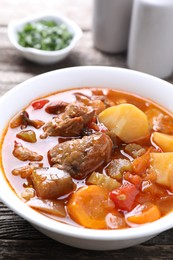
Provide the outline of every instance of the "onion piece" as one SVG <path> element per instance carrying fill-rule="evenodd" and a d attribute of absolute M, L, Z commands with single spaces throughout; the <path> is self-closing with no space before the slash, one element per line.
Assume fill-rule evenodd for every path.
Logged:
<path fill-rule="evenodd" d="M 33 198 L 27 202 L 27 205 L 37 210 L 57 216 L 61 217 L 65 217 L 66 215 L 65 206 L 63 202 L 62 201 L 54 200 L 41 199 L 37 198 Z"/>

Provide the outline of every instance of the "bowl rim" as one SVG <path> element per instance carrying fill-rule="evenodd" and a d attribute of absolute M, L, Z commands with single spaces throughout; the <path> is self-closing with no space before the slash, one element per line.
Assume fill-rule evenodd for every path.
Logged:
<path fill-rule="evenodd" d="M 157 235 L 158 234 L 173 227 L 172 216 L 173 218 L 173 212 L 151 223 L 145 224 L 138 227 L 131 228 L 118 230 L 105 230 L 89 229 L 70 225 L 53 220 L 39 213 L 25 204 L 14 192 L 3 175 L 4 174 L 0 174 L 0 198 L 6 206 L 7 206 L 11 209 L 17 214 L 34 225 L 43 229 L 48 230 L 57 234 L 61 234 L 63 235 L 87 240 L 94 239 L 101 241 L 105 240 L 109 241 L 124 240 L 136 239 L 137 238 Z M 53 76 L 59 73 L 63 73 L 76 71 L 79 72 L 79 71 L 100 70 L 100 72 L 104 70 L 108 70 L 119 71 L 124 73 L 137 75 L 137 76 L 142 78 L 147 76 L 150 80 L 155 81 L 164 85 L 166 84 L 169 88 L 172 88 L 172 84 L 156 77 L 140 72 L 135 71 L 123 68 L 117 68 L 106 66 L 77 66 L 79 67 L 65 68 L 61 69 L 44 73 L 37 76 L 31 78 L 19 84 L 14 88 L 9 91 L 0 98 L 0 103 L 5 101 L 13 92 L 17 90 L 19 92 L 23 85 L 33 83 L 36 79 L 38 80 L 42 78 L 44 79 L 48 76 Z M 10 187 L 3 190 L 3 184 Z M 8 200 L 9 195 L 13 200 Z"/>
<path fill-rule="evenodd" d="M 82 37 L 83 33 L 81 29 L 78 24 L 64 15 L 55 11 L 50 10 L 50 11 L 39 12 L 39 13 L 31 15 L 28 16 L 20 19 L 9 22 L 8 27 L 7 34 L 8 32 L 8 37 L 10 41 L 19 51 L 27 53 L 31 53 L 43 56 L 56 56 L 65 54 L 69 52 L 75 45 L 79 40 Z M 35 48 L 29 47 L 24 47 L 19 44 L 16 39 L 17 37 L 17 33 L 18 27 L 23 27 L 26 23 L 42 20 L 40 19 L 45 19 L 59 21 L 65 23 L 69 29 L 73 31 L 73 37 L 69 44 L 69 45 L 62 49 L 54 51 L 50 51 L 40 50 Z"/>

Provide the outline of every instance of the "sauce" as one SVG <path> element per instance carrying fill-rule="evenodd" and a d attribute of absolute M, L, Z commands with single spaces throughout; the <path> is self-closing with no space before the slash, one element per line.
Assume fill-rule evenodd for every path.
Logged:
<path fill-rule="evenodd" d="M 25 126 L 25 131 L 31 130 L 35 132 L 36 136 L 36 142 L 31 143 L 18 138 L 17 135 L 21 130 L 21 124 L 14 128 L 10 127 L 12 120 L 6 130 L 2 147 L 2 163 L 5 175 L 12 188 L 21 199 L 30 206 L 49 217 L 68 224 L 91 228 L 106 229 L 128 228 L 153 221 L 163 216 L 173 210 L 173 191 L 170 186 L 158 182 L 151 161 L 151 154 L 165 153 L 153 140 L 152 134 L 157 131 L 164 134 L 173 135 L 173 118 L 171 114 L 163 108 L 149 100 L 147 100 L 129 93 L 121 92 L 111 89 L 82 88 L 69 90 L 52 94 L 41 99 L 46 100 L 41 108 L 34 108 L 34 100 L 22 111 L 26 111 L 30 120 L 42 120 L 43 126 L 37 129 L 31 125 Z M 25 161 L 21 160 L 14 155 L 14 142 L 20 143 L 24 147 L 41 155 L 43 158 L 40 162 L 44 169 L 50 168 L 50 156 L 49 151 L 56 146 L 75 139 L 77 140 L 82 138 L 86 135 L 99 134 L 99 133 L 110 136 L 112 147 L 111 158 L 101 163 L 84 177 L 80 178 L 72 176 L 73 186 L 73 190 L 57 198 L 43 198 L 38 195 L 38 191 L 33 183 L 33 179 L 29 177 L 21 178 L 20 174 L 17 176 L 11 173 L 16 169 L 30 164 L 33 165 L 39 162 Z M 109 130 L 103 123 L 99 121 L 99 114 L 95 114 L 92 119 L 84 127 L 79 136 L 52 136 L 42 137 L 44 127 L 46 123 L 59 116 L 58 113 L 48 113 L 44 110 L 52 104 L 60 101 L 66 104 L 77 102 L 90 106 L 94 100 L 99 100 L 104 104 L 105 108 L 122 104 L 132 104 L 143 112 L 147 117 L 149 124 L 149 135 L 134 142 L 126 143 L 118 137 L 112 137 Z M 101 205 L 104 217 L 100 216 L 98 212 L 94 211 L 96 222 L 88 226 L 85 223 L 85 217 L 77 216 L 74 212 L 73 203 L 79 198 L 83 200 L 85 192 L 84 188 L 88 189 L 88 194 L 92 197 L 89 199 L 96 200 L 93 196 L 93 191 L 88 187 L 93 185 L 101 187 L 101 191 L 106 199 L 107 207 L 97 199 L 97 205 Z M 31 201 L 35 199 L 47 203 L 50 201 L 57 201 L 62 203 L 65 216 L 55 214 L 44 208 L 34 207 Z M 110 178 L 117 181 L 117 187 L 111 190 L 94 183 L 92 178 L 91 184 L 89 180 L 94 172 L 98 173 L 94 176 L 100 179 L 100 175 Z M 27 199 L 22 195 L 26 188 L 33 189 L 34 192 L 32 197 Z M 145 212 L 147 214 L 153 210 L 155 219 L 146 220 L 141 213 Z M 120 170 L 116 177 L 115 170 L 118 166 Z M 89 207 L 86 199 L 84 207 Z M 114 176 L 110 175 L 113 168 Z M 132 194 L 134 194 L 134 198 L 129 199 Z M 81 195 L 76 192 L 82 190 Z M 84 218 L 84 223 L 80 220 Z M 82 210 L 80 214 L 84 214 Z M 103 221 L 99 220 L 103 217 Z M 79 205 L 79 211 L 81 210 Z"/>

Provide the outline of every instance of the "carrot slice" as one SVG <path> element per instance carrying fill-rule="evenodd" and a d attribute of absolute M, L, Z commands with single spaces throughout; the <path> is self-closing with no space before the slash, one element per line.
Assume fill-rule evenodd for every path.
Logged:
<path fill-rule="evenodd" d="M 136 207 L 130 214 L 132 214 L 131 216 L 127 217 L 127 220 L 133 223 L 138 224 L 143 224 L 147 223 L 152 222 L 160 218 L 161 216 L 161 214 L 157 206 L 153 204 L 149 203 L 144 204 L 146 205 L 141 205 Z"/>
<path fill-rule="evenodd" d="M 153 147 L 150 147 L 143 155 L 133 160 L 132 164 L 133 170 L 136 174 L 141 175 L 144 173 L 149 166 L 150 164 L 150 153 L 154 150 Z"/>
<path fill-rule="evenodd" d="M 91 186 L 81 188 L 75 193 L 72 195 L 67 205 L 67 208 L 68 212 L 72 219 L 81 225 L 88 228 L 101 229 L 107 228 L 106 222 L 105 218 L 109 211 L 108 195 L 108 191 L 102 187 L 101 186 L 93 185 L 89 185 Z"/>

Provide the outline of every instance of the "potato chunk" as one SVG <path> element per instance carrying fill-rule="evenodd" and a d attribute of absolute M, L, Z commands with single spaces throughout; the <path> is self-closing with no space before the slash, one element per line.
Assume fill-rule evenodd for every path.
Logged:
<path fill-rule="evenodd" d="M 66 172 L 65 172 L 53 167 L 48 168 L 34 169 L 32 173 L 31 177 L 37 196 L 42 198 L 45 199 L 55 199 L 59 197 L 67 194 L 73 191 L 74 185 L 73 181 L 70 175 Z"/>
<path fill-rule="evenodd" d="M 109 107 L 99 114 L 99 118 L 100 122 L 104 124 L 108 129 L 108 130 L 112 131 L 123 141 L 127 143 L 133 142 L 139 140 L 148 136 L 149 132 L 148 121 L 147 117 L 144 112 L 143 112 L 135 106 L 131 104 L 120 104 L 120 105 Z"/>
<path fill-rule="evenodd" d="M 173 135 L 169 135 L 157 132 L 154 132 L 152 138 L 155 143 L 164 151 L 162 152 L 173 152 Z"/>
<path fill-rule="evenodd" d="M 156 182 L 167 187 L 172 191 L 173 191 L 173 152 L 168 152 L 166 153 L 151 153 L 150 156 L 150 164 L 152 171 L 153 169 L 156 175 Z"/>

